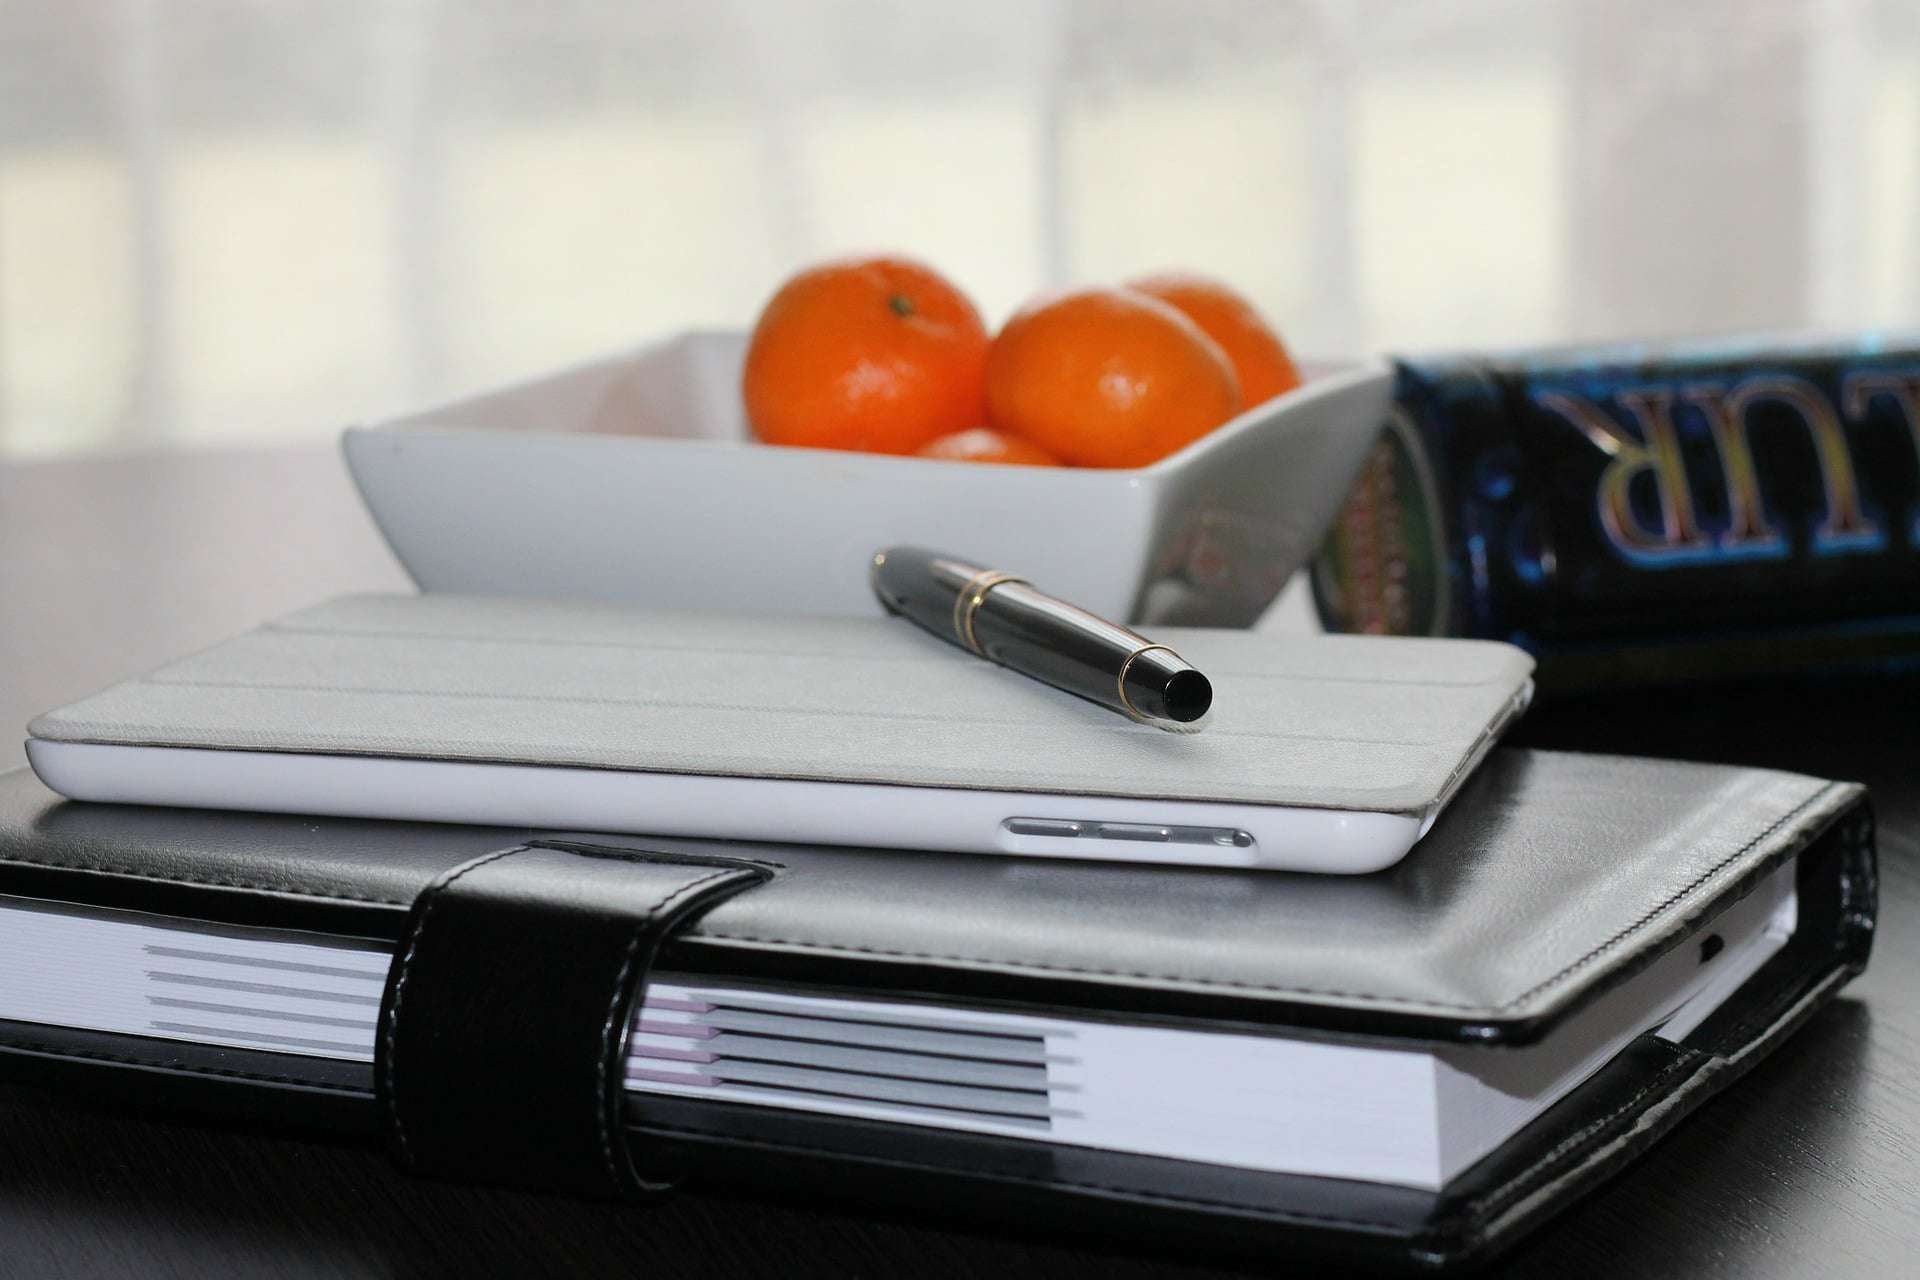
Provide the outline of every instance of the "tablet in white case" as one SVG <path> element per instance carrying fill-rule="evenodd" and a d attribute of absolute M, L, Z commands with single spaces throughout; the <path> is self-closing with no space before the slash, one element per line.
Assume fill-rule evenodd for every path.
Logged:
<path fill-rule="evenodd" d="M 645 611 L 622 605 L 429 595 L 347 597 L 306 610 L 40 718 L 29 726 L 28 758 L 47 785 L 73 799 L 367 817 L 1332 872 L 1372 872 L 1403 857 L 1529 696 L 1532 661 L 1518 649 L 1492 642 L 1161 629 L 1153 633 L 1210 676 L 1216 695 L 1208 727 L 1198 734 L 1167 734 L 968 655 L 896 620 Z"/>

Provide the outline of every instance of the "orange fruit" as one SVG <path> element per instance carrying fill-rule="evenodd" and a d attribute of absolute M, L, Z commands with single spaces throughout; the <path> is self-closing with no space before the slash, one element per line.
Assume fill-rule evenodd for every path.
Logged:
<path fill-rule="evenodd" d="M 930 268 L 904 259 L 879 257 L 831 262 L 808 269 L 788 280 L 764 307 L 750 340 L 743 375 L 745 409 L 755 435 L 767 443 L 907 454 L 936 437 L 977 425 L 984 419 L 984 367 L 989 338 L 976 309 L 962 292 Z"/>
<path fill-rule="evenodd" d="M 1058 465 L 1058 459 L 1028 441 L 988 428 L 973 428 L 938 438 L 918 450 L 918 456 L 948 460 L 1046 466 Z"/>
<path fill-rule="evenodd" d="M 1246 408 L 1251 408 L 1301 384 L 1301 378 L 1290 355 L 1277 334 L 1247 300 L 1221 282 L 1197 274 L 1161 273 L 1129 282 L 1126 287 L 1158 298 L 1180 310 L 1223 349 L 1238 374 Z"/>
<path fill-rule="evenodd" d="M 1227 421 L 1239 411 L 1241 395 L 1232 366 L 1218 345 L 1176 309 L 1150 296 L 1123 290 L 1094 287 L 1032 302 L 1010 319 L 993 342 L 987 365 L 988 420 L 995 428 L 1029 440 L 1071 464 L 1102 467 L 1135 467 L 1150 464 Z"/>

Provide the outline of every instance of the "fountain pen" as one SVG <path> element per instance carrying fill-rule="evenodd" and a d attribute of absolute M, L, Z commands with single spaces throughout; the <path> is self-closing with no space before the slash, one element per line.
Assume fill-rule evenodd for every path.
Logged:
<path fill-rule="evenodd" d="M 871 584 L 883 608 L 976 655 L 1150 725 L 1175 732 L 1196 732 L 1213 699 L 1210 680 L 1168 647 L 1040 591 L 1022 578 L 917 547 L 892 547 L 873 555 Z"/>

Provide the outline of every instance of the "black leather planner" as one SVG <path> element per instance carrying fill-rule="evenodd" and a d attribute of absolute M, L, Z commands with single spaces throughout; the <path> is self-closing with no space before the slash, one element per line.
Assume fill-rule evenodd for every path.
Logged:
<path fill-rule="evenodd" d="M 0 887 L 20 991 L 0 1027 L 0 1072 L 63 1092 L 375 1140 L 416 1174 L 635 1200 L 711 1186 L 970 1221 L 997 1229 L 1147 1241 L 1153 1248 L 1436 1266 L 1487 1259 L 1609 1176 L 1743 1074 L 1865 966 L 1875 922 L 1871 810 L 1858 786 L 1763 770 L 1498 749 L 1406 860 L 1385 874 L 1347 878 L 158 809 L 63 802 L 23 771 L 0 777 Z M 1211 1159 L 1151 1153 L 1192 1141 L 1180 1116 L 1241 1107 L 1250 1125 L 1312 1079 L 1370 1101 L 1298 1140 L 1343 1160 L 1342 1133 L 1399 1151 L 1411 1126 L 1370 1122 L 1364 1113 L 1413 1114 L 1403 1081 L 1434 1079 L 1434 1098 L 1474 1097 L 1442 1116 L 1433 1174 L 1369 1178 L 1297 1171 L 1286 1137 Z M 1178 1050 L 1158 1067 L 1173 1084 L 1124 1103 L 1127 1132 L 1089 1129 L 1106 1086 L 1052 1083 L 1083 1067 L 1050 1036 L 1058 1027 L 1088 1054 L 1112 1036 Z M 1234 1089 L 1180 1086 L 1181 1055 L 1215 1045 L 1297 1053 L 1299 1062 L 1365 1062 L 1375 1077 L 1276 1074 Z M 1526 1066 L 1586 1035 L 1598 1048 L 1535 1110 L 1524 1109 Z M 1483 1153 L 1451 1130 L 1505 1107 L 1514 1130 Z M 1634 1032 L 1612 1042 L 1591 1029 L 1660 982 Z M 74 929 L 119 930 L 84 955 L 59 953 Z M 116 1005 L 111 949 L 125 938 L 133 984 Z M 875 1068 L 884 1058 L 945 1076 Z"/>

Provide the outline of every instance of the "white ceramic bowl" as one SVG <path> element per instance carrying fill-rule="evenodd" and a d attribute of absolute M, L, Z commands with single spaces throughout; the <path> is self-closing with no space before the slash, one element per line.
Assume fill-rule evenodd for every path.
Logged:
<path fill-rule="evenodd" d="M 1310 372 L 1306 385 L 1246 413 L 1176 454 L 1141 470 L 1030 468 L 764 446 L 749 441 L 738 392 L 745 337 L 734 333 L 694 333 L 387 422 L 347 430 L 345 457 L 373 515 L 406 568 L 424 591 L 640 600 L 663 607 L 866 614 L 874 609 L 866 572 L 873 551 L 892 544 L 919 544 L 1024 575 L 1042 589 L 1105 615 L 1143 622 L 1250 626 L 1314 549 L 1389 409 L 1390 369 L 1381 360 Z"/>

